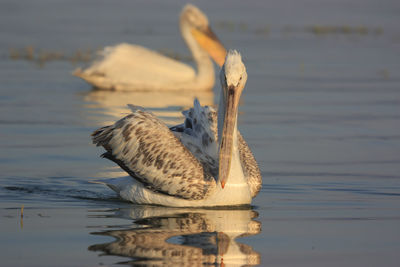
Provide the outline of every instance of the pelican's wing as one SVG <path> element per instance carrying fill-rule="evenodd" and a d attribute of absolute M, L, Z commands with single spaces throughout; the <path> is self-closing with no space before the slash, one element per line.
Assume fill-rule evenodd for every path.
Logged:
<path fill-rule="evenodd" d="M 97 87 L 104 89 L 115 89 L 119 90 L 132 89 L 143 89 L 162 88 L 162 85 L 172 83 L 183 83 L 194 79 L 196 74 L 192 67 L 156 52 L 140 46 L 123 43 L 115 46 L 105 48 L 101 53 L 101 57 L 97 60 L 89 67 L 83 70 L 77 69 L 74 74 Z"/>
<path fill-rule="evenodd" d="M 241 161 L 244 174 L 247 179 L 252 197 L 256 196 L 260 190 L 262 185 L 262 179 L 260 170 L 252 152 L 250 148 L 245 140 L 242 135 L 238 132 L 239 153 Z"/>
<path fill-rule="evenodd" d="M 113 125 L 104 127 L 97 130 L 92 134 L 93 142 L 98 146 L 102 146 L 107 150 L 106 157 L 111 159 L 117 163 L 132 176 L 154 191 L 188 199 L 196 200 L 205 198 L 214 189 L 216 185 L 215 181 L 211 175 L 203 170 L 202 166 L 192 153 L 186 149 L 165 124 L 151 113 L 147 112 L 142 108 L 134 106 L 130 106 L 133 112 L 129 115 L 118 121 Z"/>
<path fill-rule="evenodd" d="M 217 116 L 216 112 L 212 107 L 206 106 L 202 107 L 196 98 L 194 101 L 194 107 L 182 112 L 185 117 L 185 123 L 171 127 L 172 131 L 176 132 L 182 143 L 200 162 L 207 171 L 211 173 L 215 178 L 218 174 L 218 155 L 217 132 Z"/>

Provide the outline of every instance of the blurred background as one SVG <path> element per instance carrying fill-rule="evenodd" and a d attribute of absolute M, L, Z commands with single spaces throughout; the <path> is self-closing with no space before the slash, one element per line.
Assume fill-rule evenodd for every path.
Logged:
<path fill-rule="evenodd" d="M 255 154 L 263 175 L 263 188 L 253 203 L 251 215 L 223 215 L 263 230 L 239 230 L 248 237 L 239 239 L 247 259 L 234 264 L 299 265 L 398 266 L 400 244 L 400 64 L 400 2 L 395 0 L 351 0 L 249 1 L 223 0 L 219 1 L 193 1 L 208 17 L 211 26 L 226 48 L 238 49 L 242 54 L 249 78 L 239 106 L 239 128 Z M 218 79 L 211 92 L 160 93 L 99 91 L 71 74 L 75 69 L 89 65 L 103 47 L 124 42 L 141 45 L 193 65 L 193 61 L 178 28 L 179 14 L 186 1 L 86 0 L 0 0 L 0 211 L 3 240 L 0 244 L 0 253 L 6 266 L 30 266 L 113 265 L 119 262 L 134 265 L 126 256 L 136 260 L 138 255 L 129 255 L 93 244 L 114 240 L 103 235 L 118 237 L 120 233 L 101 232 L 111 228 L 138 227 L 133 222 L 141 217 L 129 215 L 134 206 L 119 201 L 109 189 L 87 182 L 91 179 L 124 175 L 111 163 L 98 158 L 102 150 L 91 145 L 90 135 L 92 131 L 127 114 L 126 103 L 144 106 L 155 113 L 170 125 L 181 121 L 180 112 L 191 105 L 196 95 L 204 105 L 215 105 L 220 89 Z M 206 221 L 212 231 L 224 232 L 215 216 L 207 214 L 194 221 Z M 218 250 L 230 242 L 215 242 L 216 251 L 203 249 L 201 253 L 216 256 L 203 262 L 218 263 Z M 167 218 L 172 214 L 151 210 L 151 218 Z M 25 205 L 23 232 L 19 220 L 20 205 Z M 193 242 L 174 238 L 171 242 L 193 246 Z M 52 254 L 41 259 L 37 256 L 50 247 Z M 183 216 L 193 217 L 193 212 L 185 211 Z M 110 256 L 101 258 L 99 250 Z M 99 235 L 89 235 L 92 231 L 104 233 Z M 59 247 L 52 247 L 53 242 L 60 242 Z M 21 249 L 25 251 L 25 257 L 20 256 Z M 76 259 L 68 264 L 66 258 Z"/>

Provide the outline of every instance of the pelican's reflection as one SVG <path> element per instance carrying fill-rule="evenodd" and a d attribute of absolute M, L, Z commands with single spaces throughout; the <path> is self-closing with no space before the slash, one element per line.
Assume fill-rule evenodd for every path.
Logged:
<path fill-rule="evenodd" d="M 258 234 L 261 230 L 261 224 L 253 219 L 258 216 L 256 212 L 250 209 L 211 210 L 199 209 L 181 209 L 147 206 L 135 206 L 136 208 L 116 210 L 114 216 L 121 217 L 128 217 L 134 219 L 135 224 L 132 228 L 120 230 L 110 230 L 93 234 L 115 237 L 115 241 L 109 243 L 92 245 L 89 250 L 103 252 L 107 255 L 116 255 L 133 258 L 128 264 L 146 266 L 198 266 L 204 264 L 214 264 L 228 266 L 256 265 L 260 263 L 260 256 L 250 246 L 237 242 L 235 238 Z"/>
<path fill-rule="evenodd" d="M 213 91 L 209 91 L 195 92 L 191 91 L 187 92 L 176 92 L 172 91 L 162 92 L 154 91 L 156 92 L 134 91 L 136 92 L 118 91 L 93 90 L 85 94 L 84 97 L 85 101 L 88 102 L 87 107 L 101 114 L 101 118 L 96 120 L 102 125 L 108 123 L 114 122 L 115 118 L 119 118 L 131 111 L 127 108 L 127 104 L 131 104 L 141 106 L 151 111 L 157 116 L 163 119 L 168 124 L 176 124 L 181 123 L 183 117 L 181 113 L 182 110 L 192 106 L 194 98 L 197 97 L 202 105 L 214 105 L 214 96 Z M 109 121 L 105 121 L 104 115 L 110 116 Z"/>

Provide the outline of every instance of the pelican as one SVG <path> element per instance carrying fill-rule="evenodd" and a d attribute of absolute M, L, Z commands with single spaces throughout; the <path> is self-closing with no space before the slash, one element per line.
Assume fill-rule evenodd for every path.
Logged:
<path fill-rule="evenodd" d="M 206 15 L 193 5 L 187 4 L 183 9 L 180 16 L 180 28 L 182 36 L 190 50 L 197 66 L 197 72 L 191 67 L 185 64 L 138 45 L 132 45 L 124 43 L 111 47 L 107 47 L 102 51 L 103 58 L 95 62 L 85 70 L 78 69 L 73 73 L 99 89 L 116 90 L 207 90 L 212 88 L 214 84 L 214 69 L 210 56 L 221 67 L 226 55 L 226 51 L 224 47 L 210 28 Z"/>
<path fill-rule="evenodd" d="M 179 207 L 199 207 L 245 205 L 249 205 L 261 188 L 261 174 L 253 154 L 237 128 L 238 104 L 247 79 L 247 75 L 245 67 L 238 52 L 234 50 L 229 50 L 220 74 L 220 78 L 222 90 L 217 114 L 213 108 L 207 106 L 201 107 L 196 98 L 193 108 L 183 112 L 186 118 L 183 124 L 169 128 L 158 118 L 141 107 L 130 105 L 132 113 L 113 124 L 94 131 L 92 138 L 94 144 L 104 147 L 106 151 L 102 156 L 115 162 L 131 176 L 100 182 L 108 186 L 119 194 L 121 198 L 139 204 L 150 204 Z"/>

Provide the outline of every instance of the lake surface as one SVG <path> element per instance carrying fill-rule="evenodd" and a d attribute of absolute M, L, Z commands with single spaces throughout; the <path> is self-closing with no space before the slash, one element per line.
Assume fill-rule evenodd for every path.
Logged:
<path fill-rule="evenodd" d="M 177 56 L 193 64 L 178 29 L 178 14 L 185 3 L 180 1 L 142 1 L 46 0 L 28 1 L 0 0 L 0 253 L 2 266 L 117 266 L 121 264 L 147 266 L 250 265 L 275 266 L 398 266 L 400 246 L 400 29 L 400 4 L 397 0 L 275 1 L 207 1 L 195 2 L 208 16 L 212 27 L 227 48 L 235 48 L 242 53 L 249 77 L 240 105 L 239 127 L 258 160 L 263 175 L 263 187 L 250 209 L 207 210 L 195 209 L 176 209 L 135 205 L 122 201 L 109 189 L 89 182 L 94 179 L 116 177 L 125 175 L 110 162 L 98 157 L 103 151 L 91 144 L 90 135 L 92 131 L 125 115 L 127 102 L 144 106 L 171 124 L 181 121 L 180 111 L 190 106 L 196 95 L 204 105 L 212 105 L 219 96 L 219 82 L 212 92 L 159 93 L 95 91 L 86 83 L 71 75 L 75 68 L 83 66 L 96 49 L 122 42 L 134 43 Z"/>

